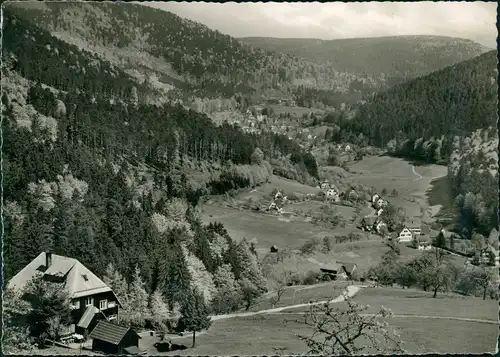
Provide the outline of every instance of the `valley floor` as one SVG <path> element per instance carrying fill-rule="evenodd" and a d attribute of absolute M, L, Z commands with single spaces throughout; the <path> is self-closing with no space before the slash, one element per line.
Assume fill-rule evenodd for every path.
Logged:
<path fill-rule="evenodd" d="M 350 286 L 349 292 L 358 303 L 368 304 L 372 307 L 367 311 L 368 315 L 383 306 L 392 310 L 395 315 L 387 322 L 401 334 L 405 349 L 410 353 L 490 353 L 495 351 L 498 328 L 497 314 L 498 308 L 496 301 L 449 295 L 440 295 L 434 299 L 430 293 L 409 289 L 364 287 Z M 289 353 L 306 353 L 306 347 L 294 334 L 311 335 L 310 329 L 297 322 L 308 304 L 301 305 L 269 309 L 243 314 L 231 314 L 214 320 L 212 327 L 207 331 L 197 336 L 197 347 L 169 353 L 177 355 L 239 355 L 276 354 L 276 348 Z M 191 346 L 191 334 L 181 338 L 176 338 L 175 342 Z M 145 336 L 141 342 L 142 349 L 153 344 L 154 337 Z M 342 297 L 337 291 L 337 296 L 332 296 L 333 302 L 342 307 Z M 147 353 L 157 353 L 153 346 Z"/>

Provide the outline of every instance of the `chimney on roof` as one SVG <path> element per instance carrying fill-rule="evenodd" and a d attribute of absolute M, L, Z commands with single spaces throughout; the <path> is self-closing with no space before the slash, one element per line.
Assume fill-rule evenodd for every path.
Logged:
<path fill-rule="evenodd" d="M 46 269 L 48 269 L 52 263 L 52 253 L 50 252 L 46 252 Z"/>

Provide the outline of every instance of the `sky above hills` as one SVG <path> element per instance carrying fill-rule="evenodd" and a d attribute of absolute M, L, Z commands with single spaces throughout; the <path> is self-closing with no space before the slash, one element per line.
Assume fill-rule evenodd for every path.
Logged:
<path fill-rule="evenodd" d="M 182 17 L 205 24 L 210 28 L 235 37 L 262 37 L 334 39 L 406 35 L 435 35 L 466 38 L 495 49 L 497 33 L 496 24 L 497 2 L 425 2 L 405 3 L 401 2 L 329 3 L 244 3 L 170 2 L 142 3 L 172 12 Z"/>

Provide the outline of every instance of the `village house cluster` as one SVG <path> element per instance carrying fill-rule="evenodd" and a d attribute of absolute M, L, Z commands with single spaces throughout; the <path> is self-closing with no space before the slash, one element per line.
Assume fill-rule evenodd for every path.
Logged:
<path fill-rule="evenodd" d="M 361 222 L 361 228 L 365 231 L 370 232 L 374 231 L 379 234 L 388 234 L 387 229 L 386 231 L 387 225 L 382 219 L 381 216 L 384 210 L 388 203 L 388 201 L 384 199 L 377 193 L 372 195 L 370 201 L 371 205 L 374 211 L 371 214 L 364 217 Z"/>
<path fill-rule="evenodd" d="M 339 190 L 333 183 L 331 183 L 326 179 L 319 184 L 316 188 L 321 189 L 324 194 L 326 199 L 328 200 L 336 203 L 340 201 L 341 197 Z"/>

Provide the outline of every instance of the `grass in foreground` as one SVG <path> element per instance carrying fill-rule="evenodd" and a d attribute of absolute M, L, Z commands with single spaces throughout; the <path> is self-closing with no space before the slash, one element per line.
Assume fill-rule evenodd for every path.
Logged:
<path fill-rule="evenodd" d="M 207 333 L 198 335 L 196 348 L 173 352 L 172 355 L 253 355 L 276 354 L 274 348 L 283 348 L 284 353 L 307 353 L 307 347 L 295 337 L 295 333 L 306 334 L 312 333 L 308 327 L 290 321 L 285 324 L 286 315 L 259 315 L 245 318 L 238 318 L 216 321 Z M 387 321 L 400 332 L 406 350 L 410 353 L 472 353 L 476 354 L 494 351 L 496 342 L 498 327 L 495 325 L 470 322 L 406 318 L 392 318 Z M 175 339 L 175 343 L 182 343 L 189 346 L 191 336 Z M 147 348 L 149 354 L 157 354 L 155 347 Z M 143 347 L 148 341 L 148 337 L 140 341 Z"/>

